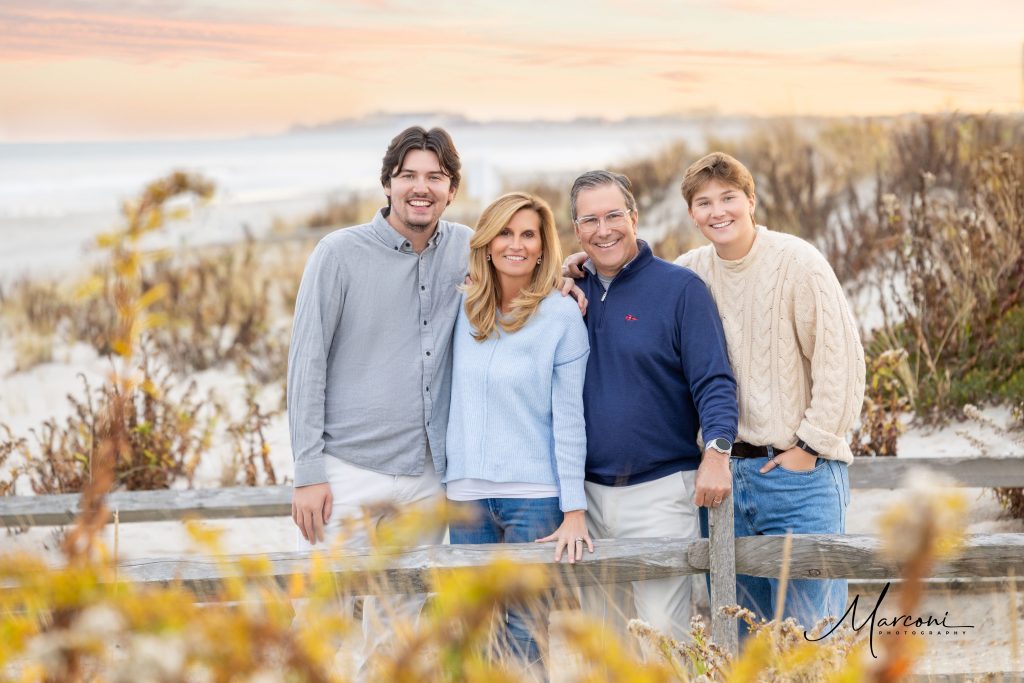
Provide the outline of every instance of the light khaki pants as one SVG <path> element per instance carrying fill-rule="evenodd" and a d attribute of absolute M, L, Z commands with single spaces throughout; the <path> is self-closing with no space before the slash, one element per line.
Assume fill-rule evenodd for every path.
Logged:
<path fill-rule="evenodd" d="M 420 476 L 388 475 L 360 468 L 328 455 L 325 464 L 333 499 L 332 513 L 327 528 L 327 543 L 311 546 L 296 528 L 296 549 L 303 551 L 317 549 L 326 550 L 345 519 L 367 520 L 368 524 L 351 526 L 355 531 L 346 538 L 345 547 L 369 547 L 369 531 L 387 518 L 387 513 L 381 510 L 367 516 L 365 506 L 383 503 L 398 507 L 439 505 L 445 499 L 440 476 L 434 470 L 433 463 L 428 459 L 425 472 Z M 422 594 L 409 596 L 381 595 L 363 598 L 362 642 L 346 645 L 342 652 L 352 657 L 348 665 L 357 680 L 365 680 L 372 655 L 395 637 L 394 623 L 415 624 L 427 596 Z M 446 528 L 429 529 L 418 541 L 419 545 L 440 545 L 444 540 Z M 355 601 L 347 600 L 343 609 L 352 609 Z"/>
<path fill-rule="evenodd" d="M 594 538 L 699 537 L 697 509 L 693 502 L 695 471 L 678 472 L 656 480 L 628 486 L 613 487 L 589 482 L 585 483 L 588 507 L 586 515 L 589 532 Z M 691 610 L 692 577 L 688 575 L 663 579 L 618 583 L 581 589 L 581 603 L 584 609 L 615 632 L 624 633 L 628 619 L 639 618 L 660 632 L 682 642 L 686 642 Z"/>

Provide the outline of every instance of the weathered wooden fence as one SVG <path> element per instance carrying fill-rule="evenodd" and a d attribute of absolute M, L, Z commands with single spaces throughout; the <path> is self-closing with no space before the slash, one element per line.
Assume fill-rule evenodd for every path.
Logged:
<path fill-rule="evenodd" d="M 214 489 L 117 492 L 108 497 L 108 505 L 119 512 L 119 522 L 169 521 L 188 518 L 219 519 L 283 516 L 290 514 L 292 488 L 288 486 L 238 487 Z M 849 470 L 851 487 L 862 489 L 896 489 L 909 471 L 921 467 L 949 476 L 965 487 L 1024 487 L 1024 458 L 860 458 Z M 0 498 L 0 524 L 8 527 L 49 526 L 70 523 L 78 514 L 78 494 L 53 495 Z"/>
<path fill-rule="evenodd" d="M 879 559 L 877 538 L 869 536 L 794 535 L 788 555 L 783 551 L 786 538 L 772 535 L 734 539 L 731 504 L 712 510 L 710 540 L 687 540 L 675 538 L 601 540 L 583 562 L 573 565 L 552 563 L 550 547 L 525 544 L 431 546 L 388 551 L 368 553 L 348 552 L 330 562 L 331 569 L 351 592 L 378 592 L 383 585 L 392 592 L 424 592 L 430 573 L 484 565 L 501 555 L 525 565 L 548 566 L 556 585 L 585 586 L 710 572 L 713 639 L 731 652 L 738 650 L 735 622 L 719 614 L 718 606 L 736 603 L 735 574 L 780 577 L 785 562 L 790 578 L 892 579 L 899 576 L 898 568 Z M 123 522 L 175 520 L 193 517 L 216 519 L 290 515 L 290 486 L 201 490 L 126 492 L 111 494 L 107 502 Z M 918 466 L 945 474 L 967 487 L 1024 487 L 1024 458 L 882 458 L 858 460 L 850 470 L 851 487 L 898 489 L 906 473 Z M 1024 566 L 1024 534 L 979 534 L 970 536 L 959 558 L 938 564 L 931 573 L 934 578 L 978 578 L 1020 575 Z M 181 581 L 201 597 L 213 595 L 225 576 L 225 563 L 210 558 L 190 557 L 129 560 L 120 564 L 121 576 L 139 583 Z M 8 526 L 38 526 L 67 524 L 77 515 L 78 495 L 0 498 L 0 522 Z M 284 584 L 293 575 L 307 573 L 309 553 L 270 553 L 267 576 Z"/>

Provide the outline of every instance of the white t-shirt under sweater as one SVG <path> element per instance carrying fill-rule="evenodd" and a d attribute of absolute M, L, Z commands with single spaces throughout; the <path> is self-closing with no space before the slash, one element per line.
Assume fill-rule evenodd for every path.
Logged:
<path fill-rule="evenodd" d="M 790 449 L 800 437 L 826 458 L 852 463 L 853 457 L 845 436 L 860 414 L 865 386 L 865 359 L 859 335 L 842 288 L 827 261 L 815 247 L 800 238 L 759 226 L 751 251 L 738 261 L 722 260 L 710 244 L 681 255 L 675 262 L 696 272 L 710 288 L 721 315 L 738 390 L 739 414 L 737 441 Z"/>

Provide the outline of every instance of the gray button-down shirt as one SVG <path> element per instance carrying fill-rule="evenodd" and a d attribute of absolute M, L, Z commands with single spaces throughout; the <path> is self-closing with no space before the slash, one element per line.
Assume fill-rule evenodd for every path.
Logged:
<path fill-rule="evenodd" d="M 467 273 L 469 227 L 441 221 L 423 253 L 417 254 L 379 211 L 371 223 L 335 231 L 321 240 L 307 262 L 296 302 L 288 371 L 288 412 L 297 486 L 327 482 L 323 456 L 330 455 L 357 466 L 387 474 L 419 475 L 429 453 L 438 473 L 445 471 L 445 439 L 450 401 L 453 326 L 460 300 L 457 288 Z"/>

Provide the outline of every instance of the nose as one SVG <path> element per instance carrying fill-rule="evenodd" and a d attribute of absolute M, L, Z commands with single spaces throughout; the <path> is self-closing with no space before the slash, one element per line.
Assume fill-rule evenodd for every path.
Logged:
<path fill-rule="evenodd" d="M 418 175 L 414 177 L 413 190 L 416 193 L 426 193 L 428 190 L 428 188 L 425 176 L 420 176 Z"/>

